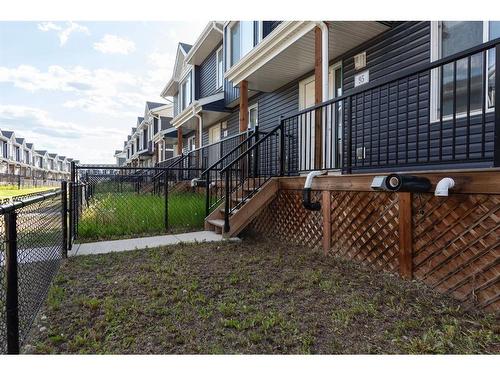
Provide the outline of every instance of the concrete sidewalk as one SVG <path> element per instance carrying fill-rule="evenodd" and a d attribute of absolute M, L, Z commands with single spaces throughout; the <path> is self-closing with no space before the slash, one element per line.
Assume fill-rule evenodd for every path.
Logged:
<path fill-rule="evenodd" d="M 172 245 L 181 243 L 208 242 L 224 241 L 222 235 L 209 231 L 200 231 L 198 232 L 194 232 L 171 235 L 156 236 L 150 237 L 136 238 L 120 240 L 106 241 L 78 244 L 74 244 L 72 251 L 68 253 L 69 256 L 99 254 L 127 251 L 139 249 L 150 248 L 167 245 Z"/>

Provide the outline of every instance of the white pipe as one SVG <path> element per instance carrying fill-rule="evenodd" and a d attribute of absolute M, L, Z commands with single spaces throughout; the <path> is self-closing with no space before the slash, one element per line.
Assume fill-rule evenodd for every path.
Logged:
<path fill-rule="evenodd" d="M 329 34 L 328 27 L 326 23 L 322 21 L 319 21 L 315 24 L 321 29 L 322 35 L 322 94 L 322 101 L 324 102 L 329 99 L 329 71 L 328 73 L 329 67 L 328 68 L 329 60 Z"/>
<path fill-rule="evenodd" d="M 312 185 L 312 182 L 314 177 L 326 174 L 326 171 L 311 171 L 307 176 L 304 186 L 304 189 L 310 189 Z"/>
<path fill-rule="evenodd" d="M 436 186 L 435 192 L 435 196 L 448 196 L 449 192 L 449 189 L 453 188 L 455 185 L 455 181 L 451 178 L 448 177 L 441 179 Z"/>
<path fill-rule="evenodd" d="M 193 116 L 197 118 L 198 118 L 199 128 L 199 137 L 198 148 L 201 148 L 202 146 L 202 127 L 203 125 L 202 116 L 201 116 L 195 112 L 195 109 L 193 105 Z"/>

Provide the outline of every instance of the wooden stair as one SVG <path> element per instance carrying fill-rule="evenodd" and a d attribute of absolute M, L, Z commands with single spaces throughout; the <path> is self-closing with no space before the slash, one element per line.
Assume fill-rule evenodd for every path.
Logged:
<path fill-rule="evenodd" d="M 205 229 L 211 231 L 221 234 L 226 238 L 235 237 L 266 207 L 275 196 L 278 191 L 278 180 L 272 178 L 257 190 L 255 192 L 252 197 L 247 200 L 244 204 L 230 214 L 229 222 L 230 230 L 226 233 L 223 232 L 224 226 L 224 202 L 211 213 L 205 220 Z M 232 199 L 235 202 L 241 202 L 244 198 L 233 196 Z M 244 190 L 251 191 L 253 190 L 249 188 Z"/>

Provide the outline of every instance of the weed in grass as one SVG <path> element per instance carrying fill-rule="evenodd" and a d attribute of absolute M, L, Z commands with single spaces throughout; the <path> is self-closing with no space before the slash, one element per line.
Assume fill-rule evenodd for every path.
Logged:
<path fill-rule="evenodd" d="M 49 308 L 55 311 L 59 310 L 63 301 L 65 294 L 64 290 L 61 286 L 57 285 L 53 285 L 49 290 L 47 301 Z"/>

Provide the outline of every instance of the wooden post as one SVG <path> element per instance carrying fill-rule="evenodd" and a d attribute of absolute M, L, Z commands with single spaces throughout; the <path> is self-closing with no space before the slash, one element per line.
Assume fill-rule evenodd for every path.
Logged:
<path fill-rule="evenodd" d="M 327 190 L 322 192 L 322 204 L 323 226 L 323 237 L 322 241 L 323 247 L 323 251 L 325 256 L 327 255 L 330 249 L 331 243 L 331 208 L 330 210 L 331 204 L 331 192 Z"/>
<path fill-rule="evenodd" d="M 321 104 L 323 95 L 322 88 L 322 58 L 323 60 L 322 51 L 322 32 L 320 28 L 316 26 L 315 31 L 315 104 Z M 322 110 L 319 109 L 315 111 L 314 137 L 315 135 L 314 148 L 314 165 L 315 169 L 322 169 L 322 142 Z"/>
<path fill-rule="evenodd" d="M 182 154 L 183 144 L 182 129 L 180 126 L 177 130 L 177 154 L 180 155 Z"/>
<path fill-rule="evenodd" d="M 248 82 L 245 80 L 243 80 L 240 85 L 240 96 L 239 119 L 239 128 L 240 132 L 243 132 L 247 130 L 248 126 Z"/>
<path fill-rule="evenodd" d="M 412 222 L 412 194 L 409 192 L 398 192 L 399 212 L 399 269 L 401 277 L 408 279 L 412 279 L 413 275 L 412 259 L 413 253 Z"/>
<path fill-rule="evenodd" d="M 202 135 L 200 131 L 200 119 L 196 117 L 197 121 L 195 133 L 195 142 L 196 148 L 200 148 L 201 146 L 201 137 Z"/>

